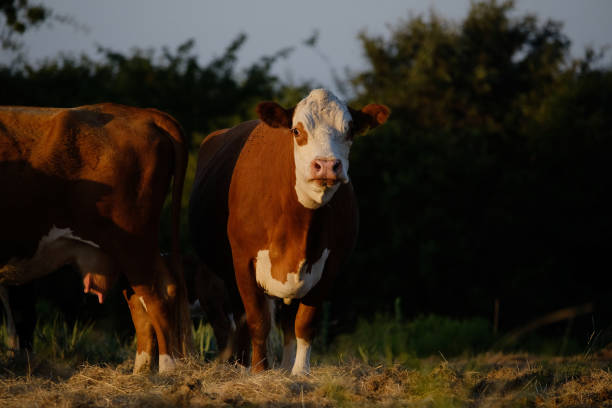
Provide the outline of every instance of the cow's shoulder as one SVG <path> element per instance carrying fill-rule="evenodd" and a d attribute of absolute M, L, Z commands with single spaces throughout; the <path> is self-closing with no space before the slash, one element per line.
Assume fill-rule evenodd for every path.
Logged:
<path fill-rule="evenodd" d="M 200 159 L 208 160 L 218 154 L 232 154 L 236 150 L 240 150 L 255 128 L 260 124 L 260 120 L 254 120 L 242 123 L 234 127 L 218 130 L 211 133 L 203 140 L 200 146 Z"/>
<path fill-rule="evenodd" d="M 207 177 L 212 173 L 216 173 L 220 171 L 227 172 L 231 172 L 242 149 L 255 127 L 259 124 L 259 120 L 254 120 L 242 123 L 232 128 L 218 130 L 211 133 L 201 142 L 198 154 L 198 159 L 197 178 L 201 179 Z"/>

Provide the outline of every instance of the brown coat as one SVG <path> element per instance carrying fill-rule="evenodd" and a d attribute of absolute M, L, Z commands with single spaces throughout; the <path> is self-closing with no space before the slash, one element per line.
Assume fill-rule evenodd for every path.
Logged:
<path fill-rule="evenodd" d="M 314 334 L 315 321 L 322 303 L 355 244 L 358 227 L 358 212 L 352 184 L 328 181 L 338 186 L 330 201 L 315 209 L 305 207 L 296 196 L 296 164 L 294 160 L 294 137 L 298 146 L 306 145 L 308 137 L 301 122 L 295 131 L 291 126 L 294 109 L 285 110 L 272 102 L 259 104 L 258 112 L 262 120 L 249 121 L 232 128 L 214 132 L 203 141 L 200 147 L 196 176 L 190 201 L 190 231 L 194 248 L 207 268 L 224 279 L 234 305 L 232 311 L 237 318 L 245 311 L 248 331 L 253 349 L 251 360 L 252 370 L 258 370 L 267 366 L 265 340 L 271 327 L 269 298 L 282 298 L 288 306 L 282 323 L 287 346 L 297 338 L 310 342 Z M 373 121 L 370 114 L 353 111 L 355 122 L 363 115 L 368 123 L 355 125 L 356 130 L 372 126 Z M 239 335 L 233 351 L 243 358 L 246 354 L 245 344 Z M 383 118 L 374 125 L 385 122 L 389 109 L 377 105 L 374 116 L 384 111 Z M 269 271 L 269 276 L 262 278 L 262 270 Z"/>
<path fill-rule="evenodd" d="M 167 114 L 151 109 L 142 109 L 112 104 L 101 104 L 68 109 L 21 107 L 0 107 L 0 226 L 0 284 L 20 284 L 51 272 L 64 264 L 72 264 L 80 270 L 86 291 L 97 295 L 101 303 L 105 293 L 120 274 L 125 276 L 130 286 L 125 292 L 138 336 L 138 352 L 151 356 L 155 349 L 155 335 L 160 355 L 181 355 L 189 348 L 190 336 L 188 308 L 180 265 L 178 241 L 178 217 L 187 156 L 182 130 L 175 120 Z M 158 241 L 161 210 L 172 178 L 173 184 L 172 268 L 168 269 L 161 258 Z M 141 359 L 137 361 L 136 371 L 147 369 L 151 362 Z M 171 368 L 172 359 L 169 364 L 160 363 L 160 369 Z"/>

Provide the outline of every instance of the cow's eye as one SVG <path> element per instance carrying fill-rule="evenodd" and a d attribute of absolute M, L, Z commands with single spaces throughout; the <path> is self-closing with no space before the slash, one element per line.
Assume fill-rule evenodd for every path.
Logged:
<path fill-rule="evenodd" d="M 300 133 L 298 129 L 297 128 L 293 128 L 292 130 L 291 128 L 291 133 L 292 131 L 293 135 L 297 137 L 297 135 L 298 137 Z"/>

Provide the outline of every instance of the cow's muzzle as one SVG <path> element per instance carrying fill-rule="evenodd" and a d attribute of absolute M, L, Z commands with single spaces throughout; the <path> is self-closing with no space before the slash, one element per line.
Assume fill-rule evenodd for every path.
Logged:
<path fill-rule="evenodd" d="M 342 162 L 337 159 L 314 159 L 310 165 L 310 176 L 312 180 L 331 182 L 333 185 L 337 182 L 342 181 L 343 177 L 343 173 Z"/>

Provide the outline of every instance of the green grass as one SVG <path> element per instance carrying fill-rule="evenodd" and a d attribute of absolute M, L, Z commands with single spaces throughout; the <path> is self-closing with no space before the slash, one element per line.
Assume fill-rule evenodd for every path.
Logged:
<path fill-rule="evenodd" d="M 341 357 L 357 357 L 365 363 L 375 364 L 379 363 L 394 364 L 400 364 L 410 367 L 418 367 L 420 358 L 435 355 L 448 358 L 464 354 L 474 354 L 486 350 L 492 343 L 494 339 L 490 325 L 486 320 L 479 318 L 463 320 L 455 320 L 444 317 L 432 315 L 419 317 L 411 321 L 405 321 L 378 315 L 371 320 L 360 320 L 353 333 L 340 335 L 334 340 L 329 348 L 330 352 Z"/>
<path fill-rule="evenodd" d="M 50 361 L 62 362 L 69 365 L 77 365 L 83 362 L 94 363 L 118 363 L 133 355 L 136 348 L 136 338 L 122 342 L 117 335 L 97 328 L 94 322 L 84 322 L 77 321 L 72 325 L 68 324 L 59 312 L 50 312 L 38 321 L 34 331 L 33 352 L 38 358 Z M 196 356 L 206 361 L 214 359 L 219 352 L 213 330 L 210 324 L 201 319 L 194 327 L 193 331 Z M 282 335 L 280 330 L 274 330 L 271 334 L 268 342 L 272 359 L 280 361 L 282 350 Z M 0 357 L 6 359 L 9 355 L 6 345 L 7 335 L 6 324 L 0 324 Z"/>
<path fill-rule="evenodd" d="M 96 329 L 93 322 L 84 323 L 77 321 L 72 325 L 67 324 L 60 314 L 56 314 L 52 319 L 39 320 L 34 330 L 33 350 L 34 354 L 41 358 L 49 360 L 73 363 L 83 362 L 96 363 L 104 362 L 111 363 L 119 363 L 134 352 L 134 347 L 130 343 L 122 344 L 117 336 L 112 333 Z"/>
<path fill-rule="evenodd" d="M 194 342 L 196 349 L 196 351 L 201 358 L 205 360 L 209 360 L 215 356 L 218 351 L 218 348 L 214 337 L 214 333 L 212 328 L 210 324 L 204 323 L 204 321 L 200 320 L 198 325 L 194 329 Z"/>
<path fill-rule="evenodd" d="M 341 361 L 355 358 L 367 364 L 398 364 L 410 368 L 419 368 L 423 357 L 435 356 L 445 359 L 460 356 L 469 356 L 488 351 L 529 352 L 544 356 L 580 354 L 580 348 L 572 340 L 543 338 L 534 334 L 526 337 L 521 343 L 508 346 L 503 349 L 496 347 L 499 337 L 494 336 L 489 322 L 480 318 L 457 320 L 435 315 L 421 316 L 411 320 L 404 320 L 398 313 L 393 317 L 377 315 L 371 320 L 362 319 L 358 322 L 353 332 L 339 335 L 328 344 L 317 337 L 313 353 L 313 361 Z M 105 362 L 120 362 L 135 352 L 135 341 L 121 341 L 117 335 L 98 329 L 93 322 L 77 322 L 72 325 L 67 324 L 58 312 L 45 313 L 37 323 L 34 335 L 34 353 L 47 359 L 71 362 L 85 361 L 90 363 Z M 194 342 L 197 354 L 206 361 L 212 360 L 219 352 L 211 326 L 201 319 L 194 327 Z M 269 355 L 272 365 L 279 362 L 282 354 L 282 332 L 277 329 L 272 331 L 268 341 Z M 0 328 L 0 355 L 6 355 L 6 329 L 3 324 Z M 321 332 L 326 335 L 324 318 Z M 567 353 L 558 352 L 562 347 Z"/>

